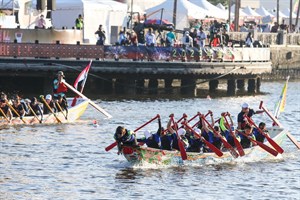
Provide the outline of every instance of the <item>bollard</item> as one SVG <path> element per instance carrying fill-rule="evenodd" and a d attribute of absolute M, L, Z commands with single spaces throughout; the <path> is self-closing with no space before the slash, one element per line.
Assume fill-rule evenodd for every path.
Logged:
<path fill-rule="evenodd" d="M 76 45 L 80 45 L 80 41 L 78 41 L 77 40 Z M 78 57 L 76 57 L 76 60 L 80 60 L 80 58 Z"/>

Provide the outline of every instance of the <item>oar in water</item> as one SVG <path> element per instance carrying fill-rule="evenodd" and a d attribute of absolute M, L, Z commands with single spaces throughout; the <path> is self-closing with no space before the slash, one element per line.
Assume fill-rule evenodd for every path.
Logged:
<path fill-rule="evenodd" d="M 278 152 L 268 146 L 263 143 L 256 140 L 251 137 L 240 131 L 236 130 L 237 132 L 243 135 L 249 139 L 252 143 L 256 144 L 261 147 L 261 148 L 265 150 L 269 153 L 275 156 L 279 155 L 278 154 Z"/>
<path fill-rule="evenodd" d="M 36 119 L 41 123 L 42 123 L 42 120 L 40 120 L 35 112 L 30 105 L 30 103 L 27 103 L 27 105 L 30 110 L 33 114 Z"/>
<path fill-rule="evenodd" d="M 231 126 L 229 124 L 225 114 L 223 114 L 223 117 L 225 121 L 226 125 L 227 126 L 229 130 L 228 130 L 233 138 L 234 142 L 235 145 L 238 151 L 240 156 L 244 156 L 245 154 L 245 153 L 242 146 L 238 140 L 237 139 L 235 135 L 235 134 L 231 128 Z"/>
<path fill-rule="evenodd" d="M 41 98 L 44 103 L 52 114 L 53 114 L 57 121 L 57 122 L 62 123 L 61 121 L 56 115 L 49 105 L 46 101 L 42 95 Z"/>
<path fill-rule="evenodd" d="M 186 150 L 185 150 L 183 142 L 180 137 L 176 128 L 175 127 L 175 132 L 177 136 L 177 140 L 180 151 L 180 152 L 182 159 L 182 160 L 186 160 L 187 158 Z M 177 126 L 175 124 L 174 115 L 172 114 L 171 113 L 170 117 L 173 124 L 173 125 Z"/>
<path fill-rule="evenodd" d="M 263 132 L 254 122 L 251 118 L 246 115 L 245 116 L 245 117 L 251 125 L 254 125 L 257 130 L 258 130 L 260 134 L 262 134 L 275 149 L 277 151 L 281 154 L 285 151 L 273 140 L 273 139 L 269 137 L 269 135 Z"/>
<path fill-rule="evenodd" d="M 141 126 L 134 130 L 134 132 L 136 132 L 153 121 L 160 117 L 160 116 L 158 113 L 156 116 L 147 122 L 145 123 Z M 115 142 L 105 148 L 106 151 L 108 151 L 115 147 L 115 145 L 116 147 L 118 143 L 117 142 L 116 140 Z"/>
<path fill-rule="evenodd" d="M 67 120 L 67 115 L 65 115 L 63 111 L 61 106 L 60 105 L 58 101 L 56 101 L 56 104 L 59 109 L 60 112 L 62 113 L 66 120 Z M 66 112 L 67 114 L 67 111 Z"/>
<path fill-rule="evenodd" d="M 0 111 L 3 116 L 8 122 L 9 124 L 10 122 L 10 121 L 7 116 L 2 109 L 1 107 L 0 110 Z"/>
<path fill-rule="evenodd" d="M 26 124 L 25 120 L 22 118 L 21 117 L 19 113 L 14 109 L 12 105 L 11 106 L 7 100 L 6 99 L 6 103 L 13 112 L 20 118 L 22 122 Z"/>
<path fill-rule="evenodd" d="M 88 100 L 89 104 L 92 105 L 95 109 L 99 111 L 103 114 L 108 118 L 112 118 L 112 116 L 102 108 L 100 107 L 91 100 L 77 90 L 72 86 L 69 84 L 64 80 L 63 79 L 63 83 L 71 90 L 75 93 L 83 98 Z"/>
<path fill-rule="evenodd" d="M 210 149 L 220 157 L 224 154 L 219 150 L 219 149 L 209 142 L 201 135 L 200 135 L 193 130 L 194 129 L 187 124 L 188 123 L 183 122 L 182 124 L 186 126 L 189 130 L 193 132 L 194 136 L 195 135 L 203 141 L 208 147 Z"/>
<path fill-rule="evenodd" d="M 233 157 L 237 158 L 239 155 L 231 145 L 224 139 L 222 135 L 215 131 L 215 130 L 210 123 L 206 120 L 204 116 L 201 116 L 202 120 L 204 121 L 217 137 L 219 137 L 224 145 L 225 148 L 228 149 L 228 150 L 231 154 Z"/>
<path fill-rule="evenodd" d="M 264 111 L 273 121 L 277 126 L 282 127 L 283 127 L 281 123 L 271 114 L 267 108 L 263 106 L 263 101 L 261 101 L 259 108 L 263 110 L 264 110 Z M 288 132 L 287 131 L 287 136 L 294 144 L 299 150 L 300 148 L 300 144 L 295 138 L 295 137 Z"/>

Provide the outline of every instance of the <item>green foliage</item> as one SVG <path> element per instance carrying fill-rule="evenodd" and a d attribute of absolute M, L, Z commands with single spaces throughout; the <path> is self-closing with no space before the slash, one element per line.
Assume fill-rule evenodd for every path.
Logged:
<path fill-rule="evenodd" d="M 228 6 L 228 0 L 209 0 L 207 1 L 213 4 L 214 5 L 218 5 L 216 4 L 220 3 L 224 6 L 226 6 L 224 7 Z"/>

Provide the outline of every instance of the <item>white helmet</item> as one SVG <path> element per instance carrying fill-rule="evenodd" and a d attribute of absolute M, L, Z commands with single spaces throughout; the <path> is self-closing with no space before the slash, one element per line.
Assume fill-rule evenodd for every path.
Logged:
<path fill-rule="evenodd" d="M 46 100 L 52 100 L 52 96 L 49 94 L 47 95 L 46 96 Z"/>

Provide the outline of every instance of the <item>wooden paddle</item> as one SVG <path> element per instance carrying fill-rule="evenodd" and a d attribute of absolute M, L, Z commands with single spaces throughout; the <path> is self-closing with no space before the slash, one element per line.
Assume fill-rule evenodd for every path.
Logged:
<path fill-rule="evenodd" d="M 7 116 L 4 112 L 0 106 L 0 111 L 3 116 L 8 122 L 9 124 L 10 122 L 10 121 Z"/>
<path fill-rule="evenodd" d="M 222 151 L 221 151 L 216 147 L 205 139 L 202 135 L 200 135 L 196 132 L 194 131 L 192 127 L 191 127 L 185 122 L 181 123 L 186 126 L 189 130 L 193 132 L 193 134 L 200 138 L 209 148 L 210 149 L 220 157 L 223 155 Z"/>
<path fill-rule="evenodd" d="M 234 132 L 233 131 L 230 126 L 227 119 L 225 113 L 223 116 L 225 120 L 225 122 L 227 126 L 228 128 L 229 126 L 229 130 L 228 130 L 233 138 L 234 142 L 235 145 L 240 155 L 240 156 L 244 156 L 245 154 L 245 153 L 242 146 L 238 140 L 237 139 Z"/>
<path fill-rule="evenodd" d="M 27 103 L 27 105 L 30 110 L 33 114 L 36 119 L 41 123 L 42 123 L 42 120 L 40 120 L 30 105 L 30 103 Z"/>
<path fill-rule="evenodd" d="M 57 122 L 62 123 L 61 121 L 56 115 L 49 105 L 46 101 L 43 96 L 40 96 L 42 100 L 49 110 L 54 116 L 56 118 Z"/>
<path fill-rule="evenodd" d="M 260 109 L 264 110 L 264 111 L 273 121 L 276 125 L 282 128 L 283 127 L 281 123 L 271 114 L 267 108 L 263 106 L 263 101 L 261 101 L 259 108 Z M 293 135 L 292 135 L 288 132 L 287 131 L 287 136 L 294 144 L 299 150 L 300 148 L 300 144 Z"/>
<path fill-rule="evenodd" d="M 97 105 L 91 100 L 77 90 L 72 86 L 69 84 L 64 80 L 62 82 L 71 90 L 75 93 L 83 98 L 88 100 L 89 104 L 92 105 L 95 109 L 99 111 L 103 114 L 108 118 L 112 118 L 112 116 L 102 108 Z"/>
<path fill-rule="evenodd" d="M 208 125 L 211 130 L 212 131 L 213 131 L 216 136 L 217 134 L 217 137 L 219 137 L 224 145 L 225 148 L 227 148 L 233 157 L 237 158 L 239 155 L 229 143 L 217 132 L 215 130 L 211 125 L 205 118 L 204 116 L 201 116 L 202 120 Z"/>
<path fill-rule="evenodd" d="M 26 124 L 25 120 L 22 118 L 21 117 L 19 113 L 14 109 L 12 105 L 11 106 L 7 100 L 6 99 L 6 103 L 13 112 L 20 118 L 22 122 Z"/>
<path fill-rule="evenodd" d="M 255 127 L 259 132 L 260 133 L 264 136 L 265 136 L 265 137 L 268 141 L 275 149 L 277 151 L 282 154 L 284 151 L 273 139 L 269 137 L 269 135 L 263 132 L 254 122 L 251 118 L 246 115 L 244 117 L 247 119 L 250 124 L 255 126 Z"/>
<path fill-rule="evenodd" d="M 275 158 L 278 154 L 278 152 L 268 146 L 261 142 L 257 141 L 251 137 L 240 131 L 236 130 L 237 132 L 243 135 L 248 138 L 251 142 L 258 145 L 263 149 L 267 151 L 269 153 L 275 156 Z"/>
<path fill-rule="evenodd" d="M 183 142 L 178 134 L 178 132 L 176 128 L 175 127 L 175 132 L 177 136 L 177 140 L 181 155 L 182 159 L 182 160 L 186 160 L 187 158 L 186 150 L 185 150 Z M 172 114 L 171 113 L 170 117 L 173 124 L 173 125 L 177 126 L 176 125 L 174 118 L 174 115 Z"/>
<path fill-rule="evenodd" d="M 194 128 L 200 123 L 200 119 L 191 127 Z M 209 111 L 208 112 L 205 116 L 206 117 L 213 112 Z M 201 113 L 199 112 L 198 111 L 197 116 L 199 116 L 201 119 Z"/>
<path fill-rule="evenodd" d="M 156 116 L 147 122 L 145 123 L 141 126 L 134 130 L 134 132 L 136 132 L 142 128 L 158 118 L 160 118 L 160 116 L 158 113 Z M 115 145 L 116 147 L 118 143 L 117 142 L 116 140 L 115 142 L 105 148 L 106 151 L 108 151 L 115 147 Z"/>
<path fill-rule="evenodd" d="M 61 106 L 60 105 L 58 101 L 56 101 L 56 104 L 60 111 L 62 113 L 66 120 L 67 120 L 67 115 L 65 115 L 63 111 Z M 67 111 L 66 112 L 67 114 Z"/>

